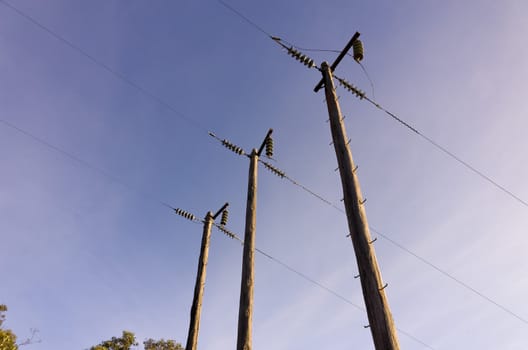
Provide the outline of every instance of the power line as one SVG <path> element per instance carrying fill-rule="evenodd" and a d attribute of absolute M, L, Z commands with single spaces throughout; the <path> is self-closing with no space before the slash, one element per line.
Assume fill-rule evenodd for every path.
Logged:
<path fill-rule="evenodd" d="M 133 191 L 150 200 L 170 209 L 176 209 L 164 201 L 158 199 L 153 195 L 137 188 L 125 182 L 115 175 L 82 159 L 74 154 L 43 139 L 1 118 L 0 122 L 6 126 L 31 139 L 39 144 L 60 154 L 79 164 L 110 179 L 111 180 L 120 184 L 129 190 Z"/>
<path fill-rule="evenodd" d="M 172 105 L 145 88 L 136 83 L 121 73 L 112 68 L 83 49 L 43 24 L 33 17 L 27 14 L 5 0 L 0 0 L 0 3 L 35 25 L 75 51 L 76 51 L 96 65 L 149 98 L 155 101 L 169 110 L 176 114 L 176 116 L 188 123 L 190 125 L 202 131 L 206 131 L 208 130 L 197 121 L 188 117 L 184 114 L 176 109 Z"/>
<path fill-rule="evenodd" d="M 365 308 L 362 307 L 337 292 L 305 274 L 296 269 L 279 259 L 273 256 L 258 248 L 255 248 L 256 251 L 267 258 L 286 269 L 295 274 L 319 288 L 331 294 L 337 298 L 359 310 L 366 312 Z M 416 337 L 410 333 L 400 328 L 397 328 L 398 331 L 411 339 L 429 349 L 435 350 L 434 348 L 428 344 Z M 227 236 L 236 240 L 243 245 L 243 240 L 239 236 L 232 232 L 227 230 L 222 226 L 217 224 L 213 224 L 215 227 L 227 235 Z"/>
<path fill-rule="evenodd" d="M 492 304 L 501 309 L 505 312 L 516 318 L 526 324 L 528 324 L 528 320 L 522 317 L 511 310 L 502 305 L 466 283 L 447 272 L 431 262 L 420 256 L 404 246 L 387 236 L 383 234 L 379 231 L 371 226 L 370 229 L 377 234 L 402 250 L 413 256 L 425 264 L 429 266 L 446 277 L 457 283 L 461 286 L 475 294 L 480 297 L 484 300 Z"/>
<path fill-rule="evenodd" d="M 179 117 L 202 131 L 208 130 L 196 121 L 189 118 L 171 105 L 151 92 L 134 82 L 121 73 L 116 71 L 104 63 L 88 53 L 70 41 L 61 36 L 11 4 L 4 0 L 0 0 L 1 3 L 34 24 L 71 48 L 78 52 L 103 69 L 155 101 L 159 103 L 175 113 Z M 382 107 L 372 100 L 363 96 L 370 102 L 396 120 L 454 159 L 518 201 L 528 207 L 528 203 L 469 164 L 461 159 L 451 152 L 431 139 L 424 135 L 395 115 Z M 60 149 L 4 120 L 0 120 L 3 124 L 24 134 L 32 138 L 42 144 L 90 168 L 108 176 L 117 182 L 151 199 L 156 201 L 160 204 L 171 209 L 175 209 L 167 203 L 157 200 L 150 194 L 132 187 L 114 176 L 99 168 L 95 167 L 72 154 Z M 381 236 L 385 238 L 396 246 L 406 251 L 420 260 L 428 264 L 460 284 L 524 322 L 528 322 L 519 316 L 477 291 L 425 260 L 403 246 L 398 244 L 393 240 L 377 232 Z M 220 3 L 235 13 L 268 37 L 273 38 L 268 32 L 235 9 L 221 0 L 216 0 Z M 340 208 L 289 177 L 285 176 L 286 179 L 310 194 L 340 211 L 343 212 Z M 334 52 L 338 50 L 308 49 L 314 51 L 325 51 Z M 280 41 L 290 44 L 292 44 L 281 38 Z"/>
<path fill-rule="evenodd" d="M 436 148 L 486 181 L 521 204 L 528 208 L 528 202 L 524 200 L 514 193 L 487 175 L 483 172 L 467 162 L 451 151 L 417 129 L 406 122 L 395 114 L 386 109 L 376 102 L 368 97 L 364 96 L 364 99 L 388 115 L 432 145 Z"/>
<path fill-rule="evenodd" d="M 362 100 L 363 98 L 412 131 L 421 137 L 436 148 L 486 181 L 521 204 L 528 208 L 528 202 L 524 200 L 510 190 L 493 179 L 482 171 L 471 165 L 449 150 L 415 128 L 373 100 L 364 95 L 363 92 Z M 301 50 L 309 51 L 330 52 L 340 52 L 336 50 L 323 49 L 303 48 L 297 46 L 285 40 L 273 36 L 268 32 L 263 29 L 257 24 L 235 9 L 231 6 L 227 4 L 222 0 L 217 0 L 217 1 L 260 31 L 280 45 L 281 41 Z M 370 81 L 372 88 L 373 86 L 372 81 L 363 66 L 361 66 Z"/>
<path fill-rule="evenodd" d="M 17 126 L 0 118 L 1 123 L 18 132 L 32 139 L 38 143 L 86 167 L 103 175 L 133 191 L 159 204 L 172 210 L 177 214 L 196 224 L 203 223 L 203 220 L 198 219 L 195 215 L 182 209 L 173 206 L 163 201 L 157 199 L 152 195 L 130 185 L 120 179 L 116 176 L 101 168 L 96 166 L 61 148 L 35 135 L 24 130 Z M 360 310 L 365 311 L 362 307 L 354 303 L 340 294 L 305 274 L 299 271 L 275 257 L 257 248 L 255 250 L 264 256 L 294 273 L 311 283 L 328 292 L 336 297 Z M 236 240 L 243 244 L 243 240 L 223 226 L 214 223 L 213 225 L 228 237 Z M 402 333 L 430 349 L 434 349 L 419 339 L 404 330 L 397 329 Z"/>
<path fill-rule="evenodd" d="M 244 15 L 239 11 L 234 8 L 233 7 L 222 0 L 217 0 L 218 2 L 244 20 L 249 24 L 262 33 L 269 37 L 272 37 L 272 35 L 257 24 Z"/>
<path fill-rule="evenodd" d="M 466 289 L 470 291 L 484 300 L 498 307 L 507 313 L 528 325 L 528 321 L 516 313 L 477 290 L 476 288 L 472 287 L 423 257 L 414 252 L 400 243 L 371 226 L 369 228 L 374 232 L 389 242 L 396 247 L 409 254 L 442 274 Z M 266 168 L 279 177 L 287 180 L 294 185 L 300 188 L 304 191 L 343 214 L 345 214 L 344 210 L 315 192 L 289 176 L 283 171 L 263 160 L 259 160 Z M 222 142 L 226 141 L 225 139 L 221 139 L 214 135 L 215 138 Z"/>

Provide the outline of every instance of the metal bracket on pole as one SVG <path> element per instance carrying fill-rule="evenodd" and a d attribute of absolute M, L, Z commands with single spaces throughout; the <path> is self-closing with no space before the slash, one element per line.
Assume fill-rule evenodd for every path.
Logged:
<path fill-rule="evenodd" d="M 341 52 L 333 63 L 330 68 L 332 72 L 336 69 L 337 66 L 347 53 L 353 45 L 355 41 L 359 38 L 360 34 L 359 32 L 356 32 Z M 314 89 L 314 92 L 318 92 L 321 88 L 323 85 L 323 79 L 321 79 L 321 80 L 316 86 Z"/>
<path fill-rule="evenodd" d="M 229 203 L 227 202 L 212 216 L 213 220 L 217 218 L 229 205 Z"/>

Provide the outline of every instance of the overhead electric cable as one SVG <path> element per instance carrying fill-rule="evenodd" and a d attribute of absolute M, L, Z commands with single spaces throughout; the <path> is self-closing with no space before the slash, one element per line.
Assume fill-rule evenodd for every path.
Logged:
<path fill-rule="evenodd" d="M 14 11 L 68 46 L 77 51 L 94 63 L 113 75 L 139 91 L 150 98 L 171 110 L 184 120 L 203 131 L 208 130 L 195 121 L 187 117 L 176 109 L 171 105 L 131 80 L 122 74 L 114 70 L 79 47 L 61 36 L 11 4 L 4 0 L 0 0 L 2 4 Z M 446 149 L 424 135 L 418 134 L 432 144 L 461 163 L 528 207 L 527 203 L 511 192 L 456 156 Z M 252 21 L 221 0 L 216 0 L 240 16 L 247 22 L 266 35 L 273 39 L 274 37 Z M 287 177 L 289 181 L 343 213 L 341 209 L 309 189 Z M 392 113 L 384 109 L 369 98 L 368 101 L 374 104 L 379 108 L 414 132 L 418 133 L 418 131 Z M 59 149 L 55 150 L 81 163 L 85 162 L 76 158 L 74 155 L 65 153 Z M 46 145 L 46 141 L 35 138 L 31 135 L 21 130 L 17 130 Z M 118 182 L 136 191 L 136 189 L 112 176 L 113 180 Z M 163 201 L 156 200 L 165 207 L 174 208 Z M 528 324 L 528 322 L 514 313 L 511 314 Z M 0 120 L 6 125 L 15 129 L 12 124 L 10 125 L 5 120 Z M 379 234 L 393 244 L 396 242 L 384 236 L 378 232 Z M 506 311 L 507 309 L 491 300 L 490 301 Z M 296 47 L 282 38 L 281 41 Z M 152 195 L 144 193 L 143 194 L 152 199 Z M 405 249 L 403 249 L 412 255 L 418 256 Z M 481 295 L 482 298 L 488 299 L 485 295 Z M 333 50 L 321 50 L 319 51 L 335 51 Z M 54 149 L 54 146 L 47 145 L 47 146 Z M 425 262 L 425 258 L 418 258 Z M 320 49 L 310 49 L 314 51 Z M 398 247 L 401 247 L 397 244 L 394 245 Z"/>
<path fill-rule="evenodd" d="M 0 0 L 1 5 L 2 4 L 34 24 L 71 48 L 78 52 L 103 69 L 116 77 L 173 112 L 180 118 L 202 131 L 207 131 L 207 129 L 195 120 L 188 117 L 179 111 L 170 104 L 128 78 L 124 75 L 113 69 L 81 48 L 41 23 L 5 0 Z M 365 97 L 365 99 L 384 112 L 404 125 L 411 130 L 419 135 L 425 140 L 479 176 L 523 205 L 528 207 L 528 203 L 512 192 L 482 172 L 427 136 L 413 128 L 407 123 L 369 98 Z M 268 32 L 228 4 L 221 0 L 216 0 L 221 4 L 232 11 L 248 23 L 267 36 L 273 39 L 274 37 Z M 336 50 L 310 49 L 309 50 L 331 51 L 333 52 Z M 280 39 L 280 41 L 290 44 L 287 40 Z"/>
<path fill-rule="evenodd" d="M 359 98 L 365 99 L 379 109 L 383 111 L 391 117 L 396 120 L 421 137 L 436 148 L 450 157 L 489 183 L 521 204 L 528 208 L 528 202 L 524 200 L 507 188 L 491 178 L 483 172 L 462 159 L 458 156 L 426 135 L 419 131 L 414 127 L 404 121 L 393 113 L 384 108 L 373 100 L 369 98 L 362 92 L 362 96 Z M 288 44 L 292 47 L 302 49 L 283 39 L 273 36 L 267 31 L 263 29 L 253 21 L 248 18 L 237 10 L 232 7 L 221 0 L 217 0 L 217 1 L 264 34 L 283 47 L 285 45 L 281 45 L 281 41 Z M 337 50 L 311 49 L 303 49 L 307 51 L 320 51 L 337 52 Z"/>
<path fill-rule="evenodd" d="M 402 119 L 365 95 L 360 98 L 364 99 L 382 111 L 405 127 L 413 132 L 442 152 L 480 177 L 489 183 L 521 204 L 528 208 L 528 202 L 524 200 L 514 193 L 487 175 L 482 171 L 470 164 L 448 149 L 420 131 L 415 127 L 406 122 Z M 341 79 L 336 77 L 339 81 Z"/>
<path fill-rule="evenodd" d="M 359 310 L 366 312 L 366 309 L 360 306 L 349 299 L 338 293 L 334 290 L 328 287 L 314 279 L 303 273 L 271 255 L 258 248 L 254 249 L 259 253 L 272 261 L 288 270 L 321 289 L 331 294 L 337 298 Z M 421 340 L 410 333 L 400 328 L 396 328 L 400 333 L 408 337 L 418 343 L 429 349 L 435 350 L 430 345 Z M 223 227 L 214 223 L 215 227 L 224 233 L 229 237 L 235 239 L 243 245 L 244 242 L 239 236 L 232 232 L 227 230 Z"/>
<path fill-rule="evenodd" d="M 203 223 L 203 220 L 198 219 L 195 215 L 179 208 L 177 208 L 165 202 L 155 198 L 154 196 L 130 185 L 120 179 L 116 176 L 101 168 L 96 166 L 57 146 L 2 119 L 0 119 L 1 123 L 18 132 L 32 139 L 38 143 L 82 165 L 107 177 L 113 181 L 117 182 L 129 189 L 165 207 L 169 208 L 177 214 L 196 224 Z M 275 257 L 257 248 L 256 251 L 304 279 L 313 284 L 360 310 L 365 311 L 363 308 L 331 289 L 305 274 L 297 270 Z M 221 225 L 214 223 L 214 226 L 227 236 L 236 240 L 243 244 L 243 240 L 233 233 Z M 431 349 L 434 349 L 406 331 L 398 329 L 401 333 L 406 335 L 412 339 Z"/>
<path fill-rule="evenodd" d="M 526 324 L 528 324 L 528 320 L 527 320 L 511 310 L 487 296 L 473 287 L 464 282 L 418 254 L 414 252 L 395 240 L 377 230 L 371 226 L 369 226 L 370 229 L 381 237 L 385 239 L 396 247 L 409 254 L 442 274 L 466 289 L 488 302 L 494 305 Z M 307 187 L 287 175 L 287 173 L 270 164 L 263 160 L 259 160 L 266 168 L 279 177 L 287 180 L 324 203 L 332 207 L 341 213 L 345 214 L 344 210 Z M 213 137 L 223 143 L 227 140 L 222 139 L 211 133 Z"/>
<path fill-rule="evenodd" d="M 39 144 L 60 154 L 91 170 L 96 172 L 104 176 L 113 181 L 118 183 L 130 190 L 139 194 L 142 196 L 163 206 L 172 209 L 176 209 L 164 201 L 158 199 L 153 195 L 130 185 L 111 173 L 82 159 L 74 154 L 43 139 L 1 118 L 0 122 L 6 126 L 31 139 Z"/>
<path fill-rule="evenodd" d="M 208 130 L 197 121 L 188 117 L 176 109 L 172 105 L 145 88 L 136 83 L 123 74 L 112 68 L 80 47 L 43 24 L 33 17 L 29 15 L 5 0 L 0 0 L 0 4 L 2 4 L 19 15 L 32 23 L 49 34 L 53 37 L 80 54 L 85 57 L 93 63 L 120 80 L 137 90 L 144 95 L 160 104 L 177 115 L 181 119 L 185 121 L 194 127 L 202 131 L 206 131 Z"/>

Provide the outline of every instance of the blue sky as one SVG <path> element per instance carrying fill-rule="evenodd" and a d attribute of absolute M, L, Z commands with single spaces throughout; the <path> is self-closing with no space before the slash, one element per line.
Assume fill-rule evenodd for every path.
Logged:
<path fill-rule="evenodd" d="M 207 135 L 208 129 L 248 150 L 259 145 L 269 127 L 274 128 L 276 167 L 337 205 L 342 197 L 322 93 L 311 91 L 321 76 L 288 57 L 271 40 L 215 1 L 42 1 L 8 0 L 10 4 L 169 105 L 171 109 L 131 86 L 0 2 L 0 118 L 104 171 L 93 170 L 0 122 L 0 243 L 0 302 L 9 305 L 8 324 L 22 339 L 32 327 L 39 329 L 42 341 L 31 349 L 80 350 L 129 328 L 142 340 L 148 337 L 186 340 L 202 228 L 175 215 L 160 200 L 202 216 L 230 201 L 230 230 L 243 233 L 248 161 L 227 151 Z M 356 30 L 361 32 L 365 50 L 364 64 L 374 83 L 374 91 L 358 65 L 346 58 L 335 72 L 377 98 L 378 102 L 522 198 L 528 200 L 526 82 L 528 78 L 527 5 L 524 1 L 281 1 L 251 2 L 234 0 L 228 2 L 268 31 L 304 48 L 341 49 Z M 387 236 L 523 318 L 528 319 L 527 207 L 495 188 L 365 102 L 339 88 L 340 101 L 366 201 L 369 223 Z M 380 237 L 375 246 L 396 326 L 436 349 L 527 349 L 528 325 Z M 352 245 L 346 237 L 346 219 L 340 212 L 262 169 L 259 175 L 257 246 L 359 305 L 363 304 Z M 373 349 L 366 314 L 264 257 L 256 255 L 254 349 Z M 199 341 L 202 349 L 227 349 L 235 347 L 242 252 L 240 245 L 215 231 L 212 238 Z M 412 350 L 427 347 L 400 333 L 401 347 Z M 306 52 L 318 62 L 334 60 L 334 52 Z"/>

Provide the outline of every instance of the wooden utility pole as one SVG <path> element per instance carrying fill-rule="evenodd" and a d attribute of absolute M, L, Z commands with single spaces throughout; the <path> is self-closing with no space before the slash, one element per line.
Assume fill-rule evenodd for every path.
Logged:
<path fill-rule="evenodd" d="M 206 275 L 206 270 L 208 261 L 209 247 L 212 226 L 215 218 L 227 208 L 228 203 L 225 203 L 223 207 L 215 214 L 209 211 L 205 216 L 204 223 L 199 260 L 196 282 L 195 284 L 193 301 L 190 316 L 190 324 L 186 346 L 185 350 L 196 350 L 199 330 L 200 317 L 203 297 Z"/>
<path fill-rule="evenodd" d="M 321 66 L 322 71 L 332 136 L 340 172 L 344 197 L 344 201 L 350 234 L 353 245 L 360 274 L 361 284 L 369 321 L 369 325 L 376 350 L 398 350 L 399 346 L 394 323 L 385 293 L 383 284 L 370 234 L 364 204 L 365 200 L 362 196 L 358 179 L 345 129 L 332 78 L 332 68 L 324 61 Z M 343 51 L 342 56 L 347 53 Z"/>
<path fill-rule="evenodd" d="M 252 350 L 252 327 L 253 305 L 254 277 L 254 263 L 256 222 L 257 188 L 258 164 L 260 155 L 268 140 L 271 140 L 272 129 L 270 129 L 263 142 L 259 150 L 253 148 L 250 158 L 246 215 L 242 269 L 241 288 L 240 297 L 238 327 L 237 344 L 237 350 Z"/>
<path fill-rule="evenodd" d="M 250 350 L 252 347 L 252 326 L 253 304 L 254 278 L 254 264 L 255 242 L 256 216 L 257 179 L 258 159 L 257 150 L 254 149 L 250 156 L 250 163 L 248 188 L 244 242 L 242 271 L 238 327 L 237 350 Z"/>

